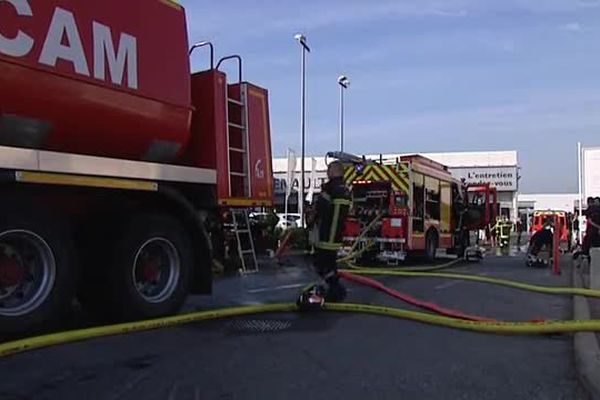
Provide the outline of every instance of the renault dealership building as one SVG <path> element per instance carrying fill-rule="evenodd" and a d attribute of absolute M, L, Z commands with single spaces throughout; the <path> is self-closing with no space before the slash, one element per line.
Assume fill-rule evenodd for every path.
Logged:
<path fill-rule="evenodd" d="M 518 195 L 519 173 L 518 156 L 517 151 L 491 151 L 487 152 L 459 152 L 437 153 L 418 153 L 446 166 L 456 179 L 464 178 L 467 183 L 489 183 L 497 188 L 501 214 L 513 219 L 518 218 Z M 308 194 L 312 189 L 316 193 L 320 191 L 321 184 L 326 180 L 326 163 L 324 157 L 305 158 L 305 190 Z M 288 158 L 274 158 L 273 165 L 276 202 L 278 210 L 283 210 L 286 188 L 288 184 L 287 180 Z M 297 209 L 297 191 L 300 179 L 300 161 L 298 159 L 292 185 L 292 192 L 288 204 L 290 213 Z M 367 159 L 393 159 L 407 154 L 366 155 Z M 312 173 L 313 163 L 316 167 Z"/>

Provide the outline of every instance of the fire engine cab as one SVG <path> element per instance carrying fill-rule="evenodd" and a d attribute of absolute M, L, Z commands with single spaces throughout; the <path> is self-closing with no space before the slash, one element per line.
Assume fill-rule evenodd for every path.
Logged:
<path fill-rule="evenodd" d="M 417 154 L 404 156 L 391 160 L 380 159 L 375 161 L 342 153 L 329 153 L 328 157 L 337 158 L 346 165 L 344 179 L 351 191 L 352 205 L 344 230 L 345 252 L 356 243 L 363 256 L 393 264 L 403 260 L 409 252 L 424 252 L 428 259 L 434 259 L 439 248 L 462 256 L 470 243 L 470 231 L 484 228 L 496 219 L 496 190 L 488 185 L 478 185 L 470 186 L 453 178 L 447 167 L 430 159 Z"/>

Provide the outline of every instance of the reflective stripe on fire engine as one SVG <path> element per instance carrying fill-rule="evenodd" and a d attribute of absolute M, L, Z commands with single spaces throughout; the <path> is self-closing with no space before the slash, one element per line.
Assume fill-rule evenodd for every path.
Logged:
<path fill-rule="evenodd" d="M 409 192 L 409 179 L 408 166 L 404 163 L 400 163 L 396 165 L 388 165 L 370 164 L 365 167 L 361 175 L 360 176 L 354 167 L 348 167 L 345 171 L 344 178 L 346 185 L 351 186 L 356 180 L 375 181 L 390 181 L 393 190 L 398 191 Z"/>
<path fill-rule="evenodd" d="M 19 182 L 58 185 L 92 187 L 129 190 L 154 191 L 158 191 L 158 186 L 157 182 L 118 178 L 93 177 L 89 176 L 61 174 L 25 171 L 17 171 L 15 174 L 15 180 Z"/>
<path fill-rule="evenodd" d="M 272 206 L 272 200 L 262 199 L 240 198 L 225 198 L 218 200 L 218 204 L 222 206 L 246 207 L 257 206 Z"/>

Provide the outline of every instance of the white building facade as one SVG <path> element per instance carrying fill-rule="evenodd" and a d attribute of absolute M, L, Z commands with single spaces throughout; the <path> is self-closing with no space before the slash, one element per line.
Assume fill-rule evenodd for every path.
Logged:
<path fill-rule="evenodd" d="M 520 209 L 526 206 L 530 207 L 534 210 L 544 210 L 563 211 L 573 213 L 578 206 L 578 194 L 574 193 L 575 194 L 519 194 L 518 200 Z"/>
<path fill-rule="evenodd" d="M 487 152 L 460 152 L 438 153 L 418 153 L 446 166 L 456 179 L 464 179 L 469 183 L 489 183 L 497 188 L 501 214 L 513 219 L 519 217 L 517 199 L 519 175 L 518 156 L 517 151 L 491 151 Z M 306 193 L 310 192 L 311 185 L 314 192 L 319 192 L 321 185 L 326 179 L 326 161 L 324 157 L 305 158 L 305 177 L 304 184 Z M 278 208 L 282 209 L 287 185 L 287 173 L 288 163 L 286 158 L 274 158 L 273 164 L 276 204 Z M 300 179 L 300 160 L 298 160 L 292 186 L 292 195 L 289 200 L 290 213 L 297 208 L 297 191 Z M 383 154 L 381 155 L 365 155 L 369 159 L 394 159 L 405 154 Z M 314 159 L 315 163 L 315 172 L 311 171 Z"/>

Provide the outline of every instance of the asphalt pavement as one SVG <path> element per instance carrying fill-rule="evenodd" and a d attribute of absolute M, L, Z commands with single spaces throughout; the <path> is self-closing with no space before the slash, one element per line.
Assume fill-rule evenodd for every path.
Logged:
<path fill-rule="evenodd" d="M 586 399 L 574 369 L 572 340 L 570 336 L 504 336 L 461 331 L 391 318 L 354 314 L 317 313 L 261 315 L 218 321 L 196 323 L 173 328 L 98 339 L 40 350 L 0 359 L 0 399 L 149 399 L 396 399 Z M 417 297 L 466 312 L 504 320 L 571 319 L 571 297 L 531 293 L 494 285 L 444 279 L 387 277 L 379 279 L 389 286 Z M 219 279 L 212 297 L 193 297 L 185 307 L 187 311 L 225 306 L 271 302 L 294 301 L 301 287 L 313 279 L 309 267 L 300 265 L 266 270 L 256 275 Z M 570 273 L 554 276 L 547 270 L 526 268 L 521 253 L 514 252 L 509 256 L 490 256 L 480 263 L 460 267 L 453 270 L 547 285 L 570 285 Z M 349 301 L 412 308 L 369 288 L 349 285 Z"/>

